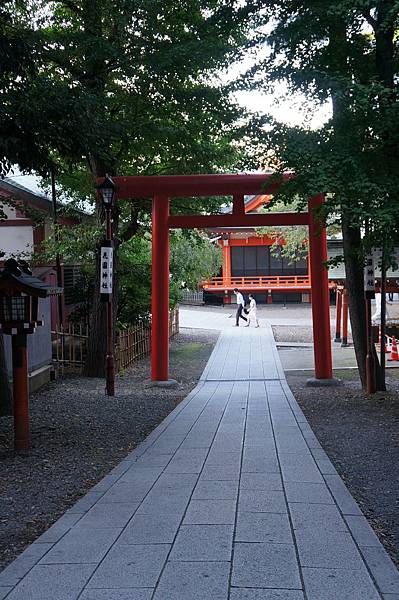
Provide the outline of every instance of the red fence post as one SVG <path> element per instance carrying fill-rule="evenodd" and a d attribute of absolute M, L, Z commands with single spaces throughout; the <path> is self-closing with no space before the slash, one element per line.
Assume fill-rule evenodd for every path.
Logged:
<path fill-rule="evenodd" d="M 169 207 L 169 197 L 158 195 L 153 197 L 152 222 L 152 373 L 151 377 L 153 381 L 168 381 L 169 338 L 168 334 L 169 326 L 169 231 L 168 227 Z"/>
<path fill-rule="evenodd" d="M 315 379 L 332 379 L 333 375 L 332 368 L 331 339 L 330 321 L 329 298 L 328 271 L 324 264 L 328 260 L 326 230 L 318 221 L 313 211 L 324 202 L 324 195 L 322 194 L 309 199 L 309 232 L 310 262 L 312 289 L 312 309 L 313 329 L 315 372 Z"/>
<path fill-rule="evenodd" d="M 341 347 L 346 347 L 349 345 L 348 342 L 348 326 L 349 306 L 348 301 L 349 299 L 347 290 L 343 290 L 343 319 L 342 336 L 342 340 Z"/>
<path fill-rule="evenodd" d="M 342 294 L 340 290 L 336 288 L 336 328 L 334 342 L 341 342 L 341 327 L 342 307 Z"/>

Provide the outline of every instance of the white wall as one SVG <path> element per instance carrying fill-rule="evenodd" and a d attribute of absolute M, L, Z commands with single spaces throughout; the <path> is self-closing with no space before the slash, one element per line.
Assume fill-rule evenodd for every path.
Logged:
<path fill-rule="evenodd" d="M 1 211 L 5 214 L 7 218 L 12 219 L 18 218 L 16 216 L 16 210 L 14 207 L 8 206 L 5 202 L 5 198 L 3 199 L 0 194 L 0 207 Z"/>
<path fill-rule="evenodd" d="M 5 252 L 5 256 L 1 258 L 4 260 L 12 256 L 24 258 L 26 252 L 31 254 L 33 247 L 33 230 L 31 225 L 26 226 L 0 226 L 0 251 Z"/>

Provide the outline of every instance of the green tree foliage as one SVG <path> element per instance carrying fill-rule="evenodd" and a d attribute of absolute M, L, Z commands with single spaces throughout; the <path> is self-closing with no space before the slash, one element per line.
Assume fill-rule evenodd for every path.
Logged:
<path fill-rule="evenodd" d="M 271 248 L 272 254 L 277 257 L 281 256 L 287 259 L 292 263 L 297 262 L 307 257 L 308 253 L 308 228 L 305 226 L 280 226 L 278 227 L 265 227 L 257 229 L 257 233 L 268 235 L 273 241 Z M 283 201 L 276 198 L 271 200 L 267 205 L 263 207 L 262 212 L 298 212 L 301 208 L 301 202 L 297 199 L 289 203 Z"/>
<path fill-rule="evenodd" d="M 270 52 L 262 63 L 255 66 L 246 77 L 246 85 L 270 87 L 281 81 L 285 82 L 290 92 L 300 92 L 316 103 L 332 102 L 333 116 L 325 125 L 314 131 L 301 127 L 291 127 L 271 122 L 265 141 L 275 154 L 269 152 L 268 163 L 280 170 L 293 169 L 297 176 L 284 187 L 281 197 L 288 201 L 298 194 L 303 198 L 321 191 L 329 192 L 325 207 L 320 216 L 325 221 L 329 215 L 339 219 L 342 228 L 352 328 L 360 375 L 365 384 L 365 367 L 366 341 L 364 328 L 363 261 L 365 252 L 372 246 L 384 246 L 389 255 L 399 222 L 399 205 L 397 198 L 399 168 L 398 59 L 398 3 L 394 0 L 341 0 L 326 2 L 318 0 L 300 1 L 264 0 L 263 9 L 270 19 Z"/>
<path fill-rule="evenodd" d="M 210 242 L 208 237 L 197 232 L 184 233 L 180 230 L 172 231 L 171 240 L 170 265 L 172 289 L 174 288 L 174 297 L 178 301 L 180 290 L 184 287 L 190 290 L 196 290 L 203 279 L 217 275 L 222 265 L 222 257 L 221 248 L 215 244 Z"/>
<path fill-rule="evenodd" d="M 250 43 L 252 15 L 256 14 L 258 0 L 243 3 L 238 0 L 190 0 L 183 3 L 172 0 L 53 0 L 31 0 L 20 5 L 14 5 L 15 20 L 30 36 L 35 68 L 26 85 L 7 92 L 7 109 L 3 123 L 4 140 L 11 138 L 6 126 L 18 131 L 18 139 L 22 140 L 24 131 L 31 133 L 43 152 L 32 152 L 33 157 L 42 157 L 37 166 L 42 167 L 43 158 L 57 166 L 58 179 L 65 187 L 94 200 L 92 192 L 94 180 L 107 174 L 135 174 L 186 173 L 223 170 L 239 164 L 238 142 L 251 124 L 246 122 L 242 111 L 230 101 L 228 89 L 219 82 L 217 72 L 240 57 L 245 46 Z M 121 243 L 127 242 L 148 223 L 150 204 L 145 198 L 129 203 L 119 203 L 114 215 L 114 227 L 117 240 Z M 103 366 L 105 313 L 95 294 L 89 356 L 93 363 L 87 367 L 90 374 L 101 374 Z M 180 202 L 181 210 L 188 211 L 217 208 L 214 198 Z M 23 168 L 32 165 L 14 153 L 13 157 Z M 97 203 L 96 209 L 98 221 L 103 219 L 101 208 Z"/>
<path fill-rule="evenodd" d="M 148 317 L 151 311 L 151 231 L 145 231 L 141 235 L 137 235 L 121 245 L 118 258 L 119 298 L 117 320 L 120 325 L 128 326 Z M 220 270 L 222 263 L 220 248 L 211 242 L 209 238 L 200 232 L 194 231 L 187 233 L 175 229 L 170 236 L 170 303 L 172 307 L 180 300 L 182 288 L 196 289 L 203 279 L 216 275 Z M 45 240 L 42 254 L 36 258 L 39 262 L 53 261 L 57 253 L 61 254 L 66 262 L 80 263 L 83 275 L 81 288 L 76 291 L 83 306 L 78 309 L 77 318 L 87 320 L 87 307 L 91 310 L 95 275 L 95 249 L 97 241 L 101 238 L 101 231 L 87 222 L 69 229 L 59 228 L 58 235 Z"/>

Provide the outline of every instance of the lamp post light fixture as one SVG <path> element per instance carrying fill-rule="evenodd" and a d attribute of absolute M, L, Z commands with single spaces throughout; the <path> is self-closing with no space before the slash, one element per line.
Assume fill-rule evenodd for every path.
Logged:
<path fill-rule="evenodd" d="M 108 396 L 115 396 L 115 369 L 114 346 L 114 328 L 113 305 L 113 246 L 114 248 L 112 221 L 112 211 L 114 207 L 116 196 L 116 187 L 111 177 L 107 175 L 102 183 L 97 186 L 97 189 L 100 194 L 106 218 L 106 237 L 101 244 L 100 263 L 100 296 L 102 301 L 107 303 L 107 341 L 106 364 L 106 391 Z"/>
<path fill-rule="evenodd" d="M 8 259 L 5 263 L 4 269 L 0 272 L 0 333 L 12 336 L 13 387 L 14 427 L 14 446 L 16 451 L 24 453 L 28 451 L 30 446 L 29 419 L 28 361 L 27 352 L 27 335 L 35 332 L 37 326 L 43 325 L 43 321 L 38 319 L 38 299 L 47 297 L 51 293 L 61 293 L 61 289 L 48 286 L 33 276 L 27 264 L 23 260 L 19 263 L 13 259 Z"/>

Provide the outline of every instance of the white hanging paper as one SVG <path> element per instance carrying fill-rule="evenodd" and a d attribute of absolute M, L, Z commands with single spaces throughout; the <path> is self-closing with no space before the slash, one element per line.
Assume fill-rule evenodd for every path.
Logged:
<path fill-rule="evenodd" d="M 101 247 L 101 256 L 100 279 L 100 294 L 112 294 L 113 272 L 113 248 L 109 247 Z"/>

